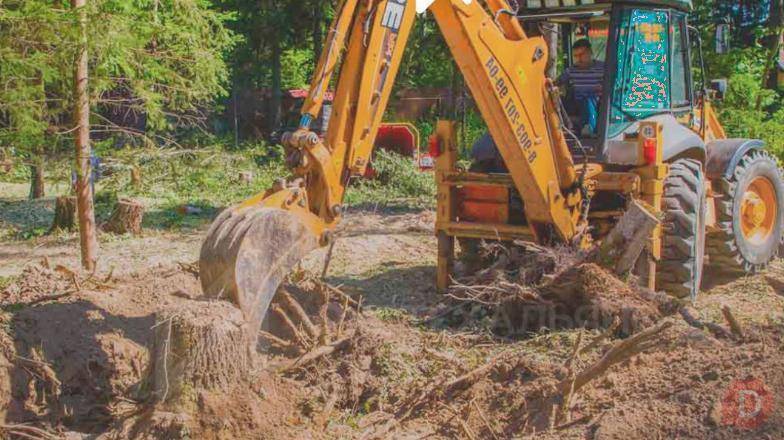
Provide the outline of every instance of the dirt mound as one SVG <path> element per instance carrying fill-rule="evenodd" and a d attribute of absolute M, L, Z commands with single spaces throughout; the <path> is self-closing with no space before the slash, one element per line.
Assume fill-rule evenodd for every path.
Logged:
<path fill-rule="evenodd" d="M 482 258 L 490 267 L 462 278 L 450 288 L 449 297 L 466 304 L 461 311 L 472 309 L 468 322 L 476 319 L 478 305 L 484 316 L 480 312 L 479 320 L 489 317 L 491 330 L 506 336 L 522 336 L 545 328 L 553 330 L 578 328 L 601 329 L 610 327 L 617 317 L 622 324 L 616 328 L 619 336 L 631 335 L 656 322 L 662 315 L 657 304 L 634 285 L 620 280 L 590 260 L 590 255 L 565 248 L 544 248 L 530 243 L 516 242 L 510 245 L 489 244 L 482 249 Z"/>
<path fill-rule="evenodd" d="M 8 286 L 0 292 L 0 303 L 5 305 L 10 304 L 28 302 L 41 300 L 49 296 L 65 293 L 74 287 L 71 281 L 61 273 L 39 264 L 30 264 L 24 268 L 21 274 L 15 278 L 13 283 Z"/>
<path fill-rule="evenodd" d="M 168 411 L 164 408 L 139 405 L 141 411 L 121 420 L 99 438 L 116 440 L 133 439 L 144 440 L 197 438 L 202 439 L 267 438 L 275 439 L 294 438 L 314 438 L 318 437 L 305 422 L 296 403 L 302 400 L 302 390 L 297 384 L 269 373 L 262 373 L 228 391 L 207 391 L 201 390 L 196 393 L 192 407 Z"/>
<path fill-rule="evenodd" d="M 784 438 L 784 412 L 778 395 L 784 388 L 784 322 L 776 311 L 784 307 L 784 271 L 779 264 L 764 276 L 751 277 L 702 297 L 692 308 L 690 324 L 680 318 L 681 306 L 618 279 L 572 255 L 537 252 L 498 251 L 509 259 L 487 271 L 474 284 L 462 283 L 466 290 L 439 297 L 429 288 L 398 283 L 388 274 L 372 282 L 385 285 L 379 293 L 398 300 L 377 301 L 363 310 L 359 296 L 346 298 L 313 280 L 288 291 L 310 318 L 313 330 L 297 319 L 278 336 L 284 344 L 299 336 L 296 346 L 264 346 L 271 355 L 266 370 L 254 371 L 243 383 L 225 391 L 194 391 L 188 407 L 174 411 L 148 403 L 139 389 L 150 363 L 148 351 L 157 312 L 195 300 L 201 290 L 192 265 L 157 267 L 117 277 L 76 272 L 77 288 L 68 273 L 31 266 L 3 292 L 0 319 L 0 419 L 8 425 L 26 423 L 60 436 L 74 430 L 104 439 L 203 438 L 207 439 L 372 438 L 516 438 L 520 437 L 589 439 L 652 438 Z M 538 324 L 534 310 L 571 318 L 570 324 Z M 737 316 L 743 331 L 738 336 L 726 323 L 721 310 L 727 304 Z M 375 261 L 402 261 L 400 247 L 376 250 Z M 514 324 L 513 300 L 528 307 L 530 325 Z M 629 311 L 639 325 L 626 331 L 612 319 Z M 361 292 L 369 284 L 336 277 L 338 283 L 354 281 L 350 292 Z M 603 304 L 606 315 L 583 313 L 596 310 L 596 304 Z M 348 257 L 336 246 L 335 260 Z M 297 316 L 293 308 L 284 308 L 289 319 Z M 320 340 L 325 323 L 329 332 L 326 341 Z M 428 283 L 433 271 L 427 271 L 420 280 Z M 0 437 L 13 437 L 1 426 Z"/>
<path fill-rule="evenodd" d="M 615 277 L 594 263 L 585 263 L 570 267 L 557 275 L 553 280 L 540 288 L 543 298 L 552 298 L 553 303 L 557 305 L 556 312 L 558 316 L 575 318 L 571 322 L 555 323 L 561 328 L 580 327 L 600 329 L 609 327 L 617 316 L 622 322 L 617 333 L 626 337 L 654 324 L 662 316 L 656 304 L 640 294 L 639 290 Z"/>
<path fill-rule="evenodd" d="M 305 437 L 313 437 L 302 422 L 296 405 L 302 392 L 297 385 L 273 375 L 264 373 L 227 392 L 200 392 L 195 400 L 193 411 L 170 413 L 146 406 L 140 391 L 149 363 L 148 345 L 151 339 L 155 313 L 160 309 L 184 304 L 200 294 L 199 283 L 189 265 L 159 267 L 117 278 L 106 275 L 74 273 L 81 290 L 76 290 L 66 273 L 31 264 L 3 291 L 2 304 L 14 312 L 1 315 L 4 330 L 0 336 L 0 419 L 16 423 L 33 422 L 56 431 L 103 432 L 102 438 L 286 438 L 299 431 Z M 51 296 L 52 292 L 70 292 L 65 296 Z"/>

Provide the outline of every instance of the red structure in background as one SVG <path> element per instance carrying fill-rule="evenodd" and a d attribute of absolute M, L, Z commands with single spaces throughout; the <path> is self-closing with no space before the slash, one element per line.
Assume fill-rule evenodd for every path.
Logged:
<path fill-rule="evenodd" d="M 375 143 L 375 151 L 381 150 L 390 151 L 409 158 L 418 163 L 420 158 L 419 148 L 420 142 L 420 135 L 418 130 L 413 124 L 407 123 L 382 123 L 378 131 Z M 372 161 L 365 173 L 365 177 L 370 178 L 375 177 L 376 173 L 372 166 Z"/>
<path fill-rule="evenodd" d="M 236 118 L 235 125 L 237 139 L 260 138 L 276 144 L 283 132 L 296 130 L 300 119 L 300 109 L 309 92 L 307 89 L 291 89 L 283 91 L 280 110 L 281 126 L 271 128 L 267 108 L 271 93 L 270 89 L 258 89 L 245 92 L 233 98 L 227 105 L 227 118 Z M 389 114 L 395 119 L 409 121 L 433 117 L 459 105 L 457 100 L 464 98 L 453 96 L 451 89 L 435 88 L 424 88 L 420 89 L 405 89 L 398 91 L 391 101 Z M 376 148 L 394 152 L 410 158 L 423 170 L 432 170 L 434 166 L 434 156 L 428 151 L 420 152 L 420 134 L 414 125 L 409 123 L 382 123 L 376 139 Z M 326 120 L 321 116 L 312 122 L 311 130 L 323 136 L 323 131 L 326 127 Z M 330 113 L 333 99 L 333 92 L 326 92 L 323 113 Z M 369 166 L 365 176 L 371 177 L 376 174 Z"/>

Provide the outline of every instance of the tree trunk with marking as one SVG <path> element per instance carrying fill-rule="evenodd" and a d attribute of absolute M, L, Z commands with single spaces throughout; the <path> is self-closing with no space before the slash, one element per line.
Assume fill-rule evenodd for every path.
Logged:
<path fill-rule="evenodd" d="M 639 202 L 633 201 L 626 212 L 615 226 L 605 238 L 600 246 L 597 259 L 599 264 L 620 274 L 624 274 L 632 269 L 649 241 L 655 229 L 662 223 L 653 210 Z"/>

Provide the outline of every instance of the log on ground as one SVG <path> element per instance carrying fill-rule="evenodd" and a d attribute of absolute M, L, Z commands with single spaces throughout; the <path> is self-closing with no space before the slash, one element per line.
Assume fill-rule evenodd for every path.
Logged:
<path fill-rule="evenodd" d="M 156 316 L 148 381 L 154 401 L 175 405 L 192 396 L 194 390 L 228 391 L 249 378 L 255 364 L 255 356 L 248 327 L 241 311 L 233 305 L 225 301 L 194 301 L 162 310 Z"/>
<path fill-rule="evenodd" d="M 104 231 L 120 234 L 130 233 L 136 235 L 141 233 L 142 227 L 142 222 L 144 214 L 144 206 L 139 202 L 129 199 L 119 199 L 110 218 L 104 227 Z"/>

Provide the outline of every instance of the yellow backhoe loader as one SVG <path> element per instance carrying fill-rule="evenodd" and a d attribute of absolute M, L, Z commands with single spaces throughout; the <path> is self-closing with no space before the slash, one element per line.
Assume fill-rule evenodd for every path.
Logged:
<path fill-rule="evenodd" d="M 254 326 L 260 325 L 279 284 L 303 256 L 333 240 L 332 232 L 340 220 L 346 187 L 352 176 L 363 176 L 416 15 L 428 10 L 433 16 L 489 130 L 491 150 L 500 157 L 501 169 L 457 169 L 453 122 L 438 123 L 437 185 L 438 289 L 448 287 L 457 238 L 506 240 L 524 237 L 542 244 L 562 243 L 585 248 L 601 241 L 633 201 L 644 202 L 665 219 L 650 237 L 636 269 L 648 285 L 684 298 L 699 292 L 704 267 L 710 263 L 728 271 L 747 273 L 762 269 L 778 254 L 784 217 L 784 187 L 778 166 L 759 140 L 728 139 L 712 108 L 705 85 L 696 85 L 691 73 L 692 58 L 701 59 L 701 51 L 691 51 L 688 18 L 691 0 L 623 0 L 619 1 L 531 0 L 520 6 L 499 0 L 344 0 L 336 13 L 303 109 L 299 129 L 282 137 L 293 178 L 276 182 L 272 188 L 220 214 L 209 231 L 200 254 L 201 279 L 206 296 L 234 300 Z M 546 75 L 552 49 L 560 39 L 569 52 L 577 39 L 590 39 L 596 58 L 603 61 L 602 82 L 589 129 L 576 126 L 557 83 Z M 334 74 L 338 74 L 331 118 L 323 140 L 308 128 L 318 114 Z M 543 38 L 555 28 L 562 36 L 556 40 Z"/>

